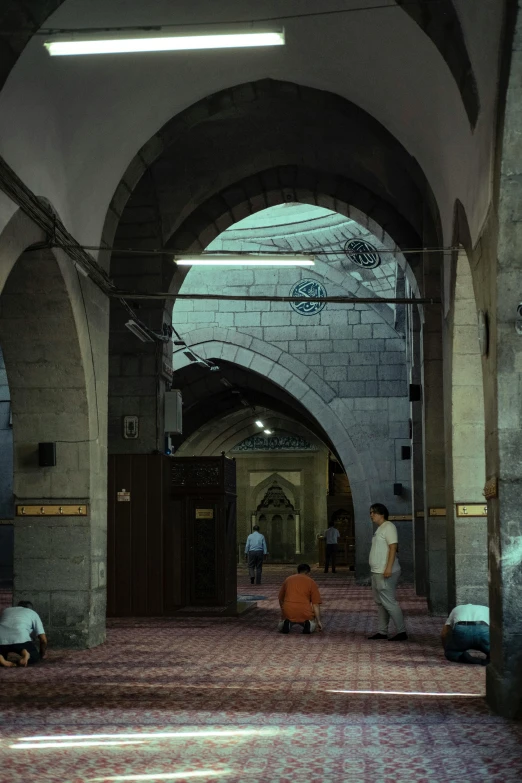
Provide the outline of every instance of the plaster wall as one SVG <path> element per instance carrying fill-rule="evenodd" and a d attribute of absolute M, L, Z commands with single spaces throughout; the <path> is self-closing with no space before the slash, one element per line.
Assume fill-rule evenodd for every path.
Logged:
<path fill-rule="evenodd" d="M 0 146 L 9 164 L 35 192 L 46 196 L 60 213 L 68 229 L 83 243 L 98 244 L 110 199 L 131 158 L 166 121 L 201 98 L 238 83 L 269 77 L 327 90 L 350 99 L 385 125 L 420 163 L 437 197 L 448 237 L 455 194 L 468 206 L 473 236 L 477 236 L 490 199 L 490 164 L 498 46 L 503 3 L 485 0 L 471 13 L 461 1 L 459 8 L 474 67 L 478 69 L 482 111 L 473 134 L 455 81 L 436 47 L 407 15 L 395 7 L 330 17 L 286 20 L 287 46 L 248 52 L 203 52 L 192 56 L 164 54 L 97 58 L 49 58 L 40 38 L 32 38 L 17 62 L 0 96 Z M 103 27 L 124 24 L 160 24 L 172 18 L 172 4 L 165 1 L 108 3 L 97 0 L 68 0 L 45 23 L 55 27 Z M 232 0 L 216 5 L 208 0 L 176 6 L 176 21 L 183 23 L 238 19 L 239 10 Z M 295 12 L 295 4 L 287 0 L 269 5 L 276 15 Z M 259 6 L 250 0 L 241 4 L 240 17 L 255 18 Z M 317 10 L 313 0 L 301 2 L 300 12 Z M 322 41 L 320 58 L 303 56 L 303 52 L 314 52 Z M 34 144 L 34 127 L 39 127 L 38 144 Z"/>

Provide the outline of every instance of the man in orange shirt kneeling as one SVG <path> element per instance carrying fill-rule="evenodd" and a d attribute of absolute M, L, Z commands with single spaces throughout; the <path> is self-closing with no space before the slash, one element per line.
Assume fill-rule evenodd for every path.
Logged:
<path fill-rule="evenodd" d="M 281 610 L 281 620 L 278 625 L 278 629 L 281 633 L 288 634 L 293 624 L 302 625 L 304 634 L 310 634 L 317 630 L 321 632 L 322 628 L 320 612 L 321 597 L 316 583 L 309 575 L 311 570 L 309 564 L 300 564 L 297 569 L 297 573 L 287 578 L 280 589 L 278 597 Z"/>

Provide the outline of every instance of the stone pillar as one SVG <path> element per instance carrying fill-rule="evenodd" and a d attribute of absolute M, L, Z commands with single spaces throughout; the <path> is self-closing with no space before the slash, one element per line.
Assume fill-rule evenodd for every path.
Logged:
<path fill-rule="evenodd" d="M 24 254 L 15 265 L 1 294 L 0 341 L 3 348 L 12 401 L 14 452 L 14 488 L 15 506 L 27 508 L 26 515 L 14 517 L 14 600 L 31 600 L 42 619 L 52 645 L 82 648 L 100 644 L 105 639 L 106 519 L 106 421 L 108 301 L 91 282 L 79 277 L 69 259 L 60 264 L 49 250 Z M 41 441 L 56 443 L 56 466 L 43 467 L 39 464 L 38 445 Z M 40 508 L 73 506 L 71 514 L 41 513 Z M 88 510 L 86 515 L 74 513 L 79 506 Z"/>
<path fill-rule="evenodd" d="M 494 291 L 491 318 L 491 341 L 488 362 L 494 393 L 486 398 L 486 435 L 487 473 L 489 478 L 496 478 L 499 493 L 488 502 L 490 574 L 491 647 L 491 663 L 486 670 L 487 700 L 495 710 L 506 717 L 522 717 L 522 435 L 522 338 L 518 308 L 522 300 L 522 223 L 520 219 L 520 206 L 522 198 L 522 157 L 520 153 L 520 129 L 522 120 L 522 13 L 519 1 L 506 102 L 503 133 L 498 208 L 499 230 L 496 277 L 491 276 L 491 286 Z M 490 261 L 494 268 L 495 254 Z"/>
<path fill-rule="evenodd" d="M 422 401 L 410 402 L 411 438 L 412 455 L 411 464 L 412 510 L 413 545 L 414 555 L 414 579 L 416 595 L 426 596 L 426 537 L 424 513 L 424 467 L 422 434 L 423 430 L 423 416 Z M 420 333 L 420 324 L 418 308 L 411 308 L 411 337 L 410 380 L 412 384 L 422 385 Z"/>
<path fill-rule="evenodd" d="M 456 504 L 477 505 L 481 511 L 485 504 L 483 493 L 485 473 L 484 393 L 477 323 L 477 312 L 471 271 L 466 252 L 462 250 L 458 255 L 456 266 L 455 291 L 451 308 L 445 323 L 445 375 L 447 479 L 447 506 L 448 598 L 450 608 L 458 604 L 472 603 L 488 605 L 488 586 L 487 519 L 483 516 L 458 516 Z"/>
<path fill-rule="evenodd" d="M 421 362 L 423 419 L 422 434 L 424 449 L 424 513 L 427 581 L 426 588 L 429 610 L 435 614 L 445 614 L 448 608 L 446 566 L 446 517 L 429 516 L 429 508 L 446 508 L 445 487 L 444 399 L 443 394 L 442 327 L 442 315 L 440 306 L 428 305 L 424 307 L 424 319 L 421 332 L 421 343 L 422 347 Z M 423 259 L 423 283 L 425 296 L 440 295 L 440 258 L 434 254 L 425 253 Z"/>

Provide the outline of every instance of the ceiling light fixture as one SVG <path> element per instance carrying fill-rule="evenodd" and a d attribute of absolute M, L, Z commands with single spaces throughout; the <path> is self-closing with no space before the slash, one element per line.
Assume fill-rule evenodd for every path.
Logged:
<path fill-rule="evenodd" d="M 179 266 L 285 266 L 289 267 L 304 266 L 315 266 L 314 256 L 310 255 L 278 255 L 264 254 L 259 256 L 247 254 L 243 255 L 239 254 L 199 254 L 197 255 L 186 255 L 174 256 L 174 262 Z"/>
<path fill-rule="evenodd" d="M 165 28 L 163 33 L 151 35 L 150 31 L 131 37 L 116 37 L 114 32 L 103 34 L 93 39 L 92 33 L 69 32 L 54 36 L 43 44 L 51 56 L 88 55 L 200 50 L 211 49 L 247 48 L 273 46 L 280 46 L 285 44 L 284 30 L 271 31 L 254 29 L 233 32 L 229 31 L 200 34 L 175 34 Z"/>
<path fill-rule="evenodd" d="M 146 329 L 142 327 L 139 323 L 132 319 L 125 323 L 125 327 L 130 331 L 143 342 L 154 342 L 154 338 L 150 335 Z"/>
<path fill-rule="evenodd" d="M 270 435 L 273 434 L 273 431 L 269 429 L 264 429 L 263 431 L 266 435 Z"/>
<path fill-rule="evenodd" d="M 258 427 L 263 428 L 265 426 L 262 421 L 258 420 L 255 423 Z"/>

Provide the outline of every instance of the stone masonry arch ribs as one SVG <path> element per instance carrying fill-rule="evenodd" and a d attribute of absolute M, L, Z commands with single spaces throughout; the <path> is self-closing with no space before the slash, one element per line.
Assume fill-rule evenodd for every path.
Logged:
<path fill-rule="evenodd" d="M 274 203 L 288 201 L 288 191 L 299 202 L 301 190 L 326 198 L 330 209 L 332 200 L 351 205 L 372 218 L 403 248 L 419 246 L 422 237 L 436 246 L 441 240 L 440 220 L 433 193 L 419 165 L 382 125 L 353 103 L 334 94 L 295 84 L 266 79 L 233 87 L 203 99 L 169 121 L 140 151 L 127 169 L 109 207 L 103 233 L 103 244 L 126 247 L 139 241 L 143 249 L 157 247 L 159 236 L 165 244 L 183 249 L 215 222 L 208 239 L 240 218 L 233 210 L 248 197 L 250 213 L 271 205 L 270 193 L 281 192 Z M 119 252 L 116 267 L 112 258 L 111 271 L 117 273 L 125 268 L 126 257 Z M 171 269 L 166 263 L 156 271 L 164 278 Z M 185 223 L 188 235 L 175 237 Z"/>
<path fill-rule="evenodd" d="M 368 442 L 368 435 L 359 425 L 353 411 L 349 408 L 344 400 L 336 397 L 332 389 L 310 368 L 295 357 L 280 351 L 277 356 L 261 341 L 235 331 L 214 328 L 192 332 L 188 343 L 203 358 L 215 361 L 222 359 L 234 363 L 266 378 L 295 397 L 321 425 L 335 448 L 350 479 L 357 522 L 357 550 L 362 558 L 359 567 L 366 570 L 365 558 L 371 538 L 371 530 L 367 520 L 368 510 L 372 495 L 377 491 L 380 483 L 378 474 Z M 182 352 L 175 357 L 175 368 L 180 369 L 190 362 Z"/>

